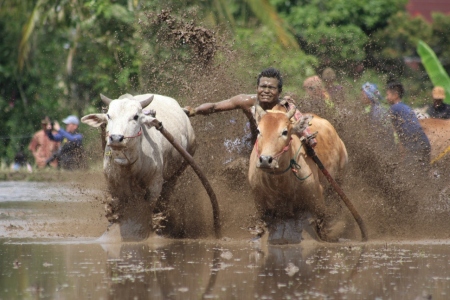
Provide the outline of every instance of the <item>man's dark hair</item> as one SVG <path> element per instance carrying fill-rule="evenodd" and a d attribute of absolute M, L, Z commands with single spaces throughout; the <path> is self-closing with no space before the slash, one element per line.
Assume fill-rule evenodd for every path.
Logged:
<path fill-rule="evenodd" d="M 405 93 L 403 85 L 399 82 L 396 82 L 392 81 L 387 84 L 387 90 L 391 90 L 397 92 L 397 93 L 401 99 L 402 97 L 403 99 L 404 91 Z"/>
<path fill-rule="evenodd" d="M 282 87 L 283 83 L 282 78 L 280 71 L 274 68 L 270 67 L 261 71 L 257 78 L 257 86 L 259 86 L 260 80 L 261 77 L 274 78 L 278 79 L 278 89 L 281 94 L 282 91 Z"/>

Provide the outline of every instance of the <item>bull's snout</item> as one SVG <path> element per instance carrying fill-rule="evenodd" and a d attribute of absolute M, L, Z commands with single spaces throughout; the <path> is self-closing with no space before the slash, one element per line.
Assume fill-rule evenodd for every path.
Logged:
<path fill-rule="evenodd" d="M 257 167 L 262 168 L 276 168 L 278 167 L 278 163 L 277 162 L 272 156 L 266 155 L 261 155 L 259 158 L 258 162 Z"/>
<path fill-rule="evenodd" d="M 117 144 L 121 143 L 124 139 L 124 135 L 123 135 L 114 134 L 109 136 L 109 140 L 110 144 Z"/>

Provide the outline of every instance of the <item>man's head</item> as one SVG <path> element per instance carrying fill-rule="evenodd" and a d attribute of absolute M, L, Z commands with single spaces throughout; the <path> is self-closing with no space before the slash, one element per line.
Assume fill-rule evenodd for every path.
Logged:
<path fill-rule="evenodd" d="M 74 116 L 75 115 L 71 115 L 69 116 L 63 120 L 63 123 L 66 124 L 66 131 L 72 133 L 76 131 L 78 127 L 79 123 L 79 121 L 78 117 Z"/>
<path fill-rule="evenodd" d="M 440 86 L 435 86 L 432 91 L 433 103 L 434 107 L 437 107 L 441 106 L 445 98 L 445 92 L 444 88 Z"/>
<path fill-rule="evenodd" d="M 401 101 L 401 98 L 402 100 L 404 94 L 404 90 L 403 85 L 399 82 L 391 82 L 387 84 L 386 93 L 386 99 L 391 105 Z"/>
<path fill-rule="evenodd" d="M 333 83 L 336 79 L 336 74 L 334 70 L 332 68 L 328 67 L 327 68 L 326 67 L 322 73 L 322 76 L 323 80 L 327 83 Z"/>
<path fill-rule="evenodd" d="M 321 79 L 317 76 L 311 76 L 306 79 L 303 83 L 303 87 L 311 98 L 316 99 L 322 99 L 323 97 L 324 87 Z"/>
<path fill-rule="evenodd" d="M 363 104 L 378 104 L 382 97 L 378 89 L 377 85 L 369 82 L 367 82 L 362 85 Z"/>
<path fill-rule="evenodd" d="M 51 122 L 49 117 L 48 116 L 44 116 L 41 121 L 41 127 L 44 129 L 48 128 L 47 127 Z"/>
<path fill-rule="evenodd" d="M 257 91 L 258 99 L 261 104 L 268 103 L 274 103 L 278 102 L 279 96 L 282 91 L 282 87 L 283 83 L 282 81 L 282 77 L 278 69 L 273 68 L 269 68 L 264 70 L 258 75 L 257 82 Z"/>

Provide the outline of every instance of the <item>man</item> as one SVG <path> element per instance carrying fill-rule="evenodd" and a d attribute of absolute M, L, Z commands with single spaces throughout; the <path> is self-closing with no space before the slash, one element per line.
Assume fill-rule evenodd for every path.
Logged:
<path fill-rule="evenodd" d="M 361 101 L 365 106 L 365 112 L 367 113 L 369 124 L 369 130 L 370 138 L 373 139 L 379 148 L 386 150 L 391 150 L 395 148 L 394 137 L 394 132 L 390 123 L 388 111 L 381 103 L 382 97 L 376 84 L 367 82 L 362 85 L 361 94 Z"/>
<path fill-rule="evenodd" d="M 417 162 L 421 162 L 422 167 L 429 164 L 431 147 L 428 139 L 424 132 L 414 111 L 408 106 L 402 102 L 404 91 L 402 84 L 397 82 L 390 82 L 387 87 L 387 94 L 386 99 L 391 106 L 389 111 L 391 119 L 395 132 L 398 136 L 399 141 L 405 152 L 404 159 L 408 162 L 416 163 Z"/>
<path fill-rule="evenodd" d="M 50 123 L 50 119 L 46 115 L 41 121 L 41 130 L 37 131 L 33 136 L 28 148 L 33 155 L 35 160 L 35 163 L 38 168 L 43 168 L 46 166 L 46 162 L 52 155 L 54 153 L 58 151 L 60 144 L 61 143 L 50 140 L 46 134 L 47 127 Z M 56 160 L 51 163 L 52 167 L 57 167 L 57 162 Z"/>
<path fill-rule="evenodd" d="M 77 169 L 82 167 L 84 163 L 82 145 L 82 140 L 83 136 L 79 133 L 77 131 L 79 124 L 79 120 L 75 115 L 71 115 L 63 120 L 63 123 L 66 124 L 66 130 L 60 128 L 59 122 L 55 121 L 53 129 L 58 133 L 54 134 L 53 135 L 51 125 L 47 127 L 46 133 L 49 138 L 54 141 L 61 141 L 61 147 L 59 151 L 48 160 L 47 159 L 47 164 L 51 163 L 54 159 L 58 159 L 62 168 L 70 170 Z"/>
<path fill-rule="evenodd" d="M 282 87 L 283 83 L 281 74 L 276 68 L 266 68 L 257 76 L 257 85 L 256 90 L 257 94 L 241 94 L 219 102 L 213 103 L 205 103 L 195 108 L 187 106 L 184 109 L 189 118 L 198 114 L 203 115 L 209 115 L 209 114 L 237 109 L 241 109 L 250 121 L 250 128 L 252 136 L 252 143 L 256 142 L 257 130 L 255 105 L 259 104 L 263 110 L 269 110 L 274 108 L 277 104 L 283 106 L 287 111 L 291 108 L 296 106 L 290 101 L 280 100 L 280 95 L 282 91 Z M 315 138 L 309 138 L 308 141 L 310 145 L 314 147 L 316 143 Z M 310 136 L 309 130 L 307 128 L 301 135 L 308 137 Z M 294 116 L 297 120 L 301 117 L 301 113 L 297 110 Z"/>
<path fill-rule="evenodd" d="M 336 79 L 336 75 L 335 71 L 331 68 L 327 66 L 322 73 L 322 78 L 325 84 L 325 87 L 333 102 L 336 102 L 340 104 L 345 100 L 344 90 L 343 86 L 335 83 Z"/>
<path fill-rule="evenodd" d="M 444 88 L 440 86 L 437 86 L 433 88 L 432 92 L 433 104 L 429 106 L 427 112 L 431 118 L 450 119 L 450 105 L 448 105 L 444 103 L 443 102 L 445 98 L 445 92 Z"/>

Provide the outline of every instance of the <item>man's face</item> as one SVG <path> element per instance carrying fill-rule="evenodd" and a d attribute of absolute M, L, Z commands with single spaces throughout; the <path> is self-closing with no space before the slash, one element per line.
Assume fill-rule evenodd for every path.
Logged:
<path fill-rule="evenodd" d="M 362 90 L 361 93 L 361 101 L 364 105 L 368 105 L 372 103 L 366 93 Z"/>
<path fill-rule="evenodd" d="M 395 104 L 399 98 L 397 92 L 392 90 L 387 90 L 386 93 L 386 99 L 389 104 Z"/>
<path fill-rule="evenodd" d="M 66 124 L 66 131 L 70 133 L 71 133 L 75 132 L 78 127 L 78 125 L 74 124 Z"/>
<path fill-rule="evenodd" d="M 278 101 L 279 95 L 278 83 L 278 79 L 274 78 L 262 77 L 261 76 L 259 84 L 257 88 L 257 93 L 258 99 L 260 102 L 267 103 L 273 103 Z"/>
<path fill-rule="evenodd" d="M 433 102 L 434 107 L 436 108 L 442 105 L 443 101 L 443 99 L 434 99 Z"/>

